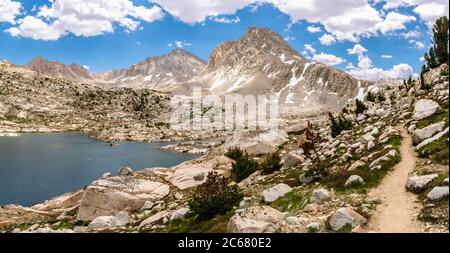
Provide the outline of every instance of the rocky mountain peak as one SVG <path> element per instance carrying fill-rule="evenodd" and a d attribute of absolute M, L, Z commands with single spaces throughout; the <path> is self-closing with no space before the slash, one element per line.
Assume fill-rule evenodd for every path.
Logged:
<path fill-rule="evenodd" d="M 116 72 L 118 74 L 110 73 L 107 75 L 103 75 L 105 78 L 99 82 L 107 83 L 111 86 L 116 86 L 138 88 L 148 88 L 162 90 L 166 90 L 174 83 L 187 81 L 198 75 L 204 68 L 206 64 L 203 60 L 189 52 L 180 48 L 176 48 L 167 54 L 162 56 L 155 56 L 149 57 L 143 61 L 133 65 L 128 70 Z"/>
<path fill-rule="evenodd" d="M 50 61 L 38 55 L 37 57 L 27 64 L 24 67 L 33 71 L 46 75 L 58 78 L 60 78 L 72 81 L 83 82 L 88 82 L 92 80 L 92 77 L 88 71 L 83 66 L 73 63 L 69 65 L 66 65 L 60 62 L 56 61 Z"/>

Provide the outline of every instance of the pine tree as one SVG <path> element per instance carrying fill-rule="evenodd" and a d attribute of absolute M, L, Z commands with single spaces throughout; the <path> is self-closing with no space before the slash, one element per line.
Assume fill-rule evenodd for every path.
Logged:
<path fill-rule="evenodd" d="M 439 63 L 438 63 L 435 51 L 434 47 L 430 48 L 429 53 L 424 55 L 424 57 L 427 62 L 428 67 L 431 68 L 435 68 L 439 66 Z"/>
<path fill-rule="evenodd" d="M 448 63 L 449 57 L 448 47 L 449 33 L 449 22 L 448 17 L 444 16 L 444 17 L 439 18 L 436 22 L 433 28 L 433 33 L 434 37 L 433 41 L 433 45 L 438 64 L 440 65 L 446 63 Z"/>
<path fill-rule="evenodd" d="M 427 71 L 427 67 L 424 65 L 423 64 L 422 69 L 420 75 L 420 79 L 421 89 L 424 90 L 429 90 L 431 88 L 430 85 L 427 84 L 425 80 L 424 75 Z"/>
<path fill-rule="evenodd" d="M 356 104 L 356 109 L 355 113 L 357 114 L 361 114 L 362 113 L 366 110 L 367 110 L 367 106 L 358 99 L 355 100 Z"/>
<path fill-rule="evenodd" d="M 337 122 L 335 118 L 331 112 L 328 113 L 328 114 L 330 122 L 331 134 L 333 138 L 337 137 L 340 133 L 341 131 L 340 127 Z"/>
<path fill-rule="evenodd" d="M 375 99 L 376 99 L 373 93 L 369 91 L 367 97 L 367 101 L 373 102 L 377 102 L 376 101 Z"/>

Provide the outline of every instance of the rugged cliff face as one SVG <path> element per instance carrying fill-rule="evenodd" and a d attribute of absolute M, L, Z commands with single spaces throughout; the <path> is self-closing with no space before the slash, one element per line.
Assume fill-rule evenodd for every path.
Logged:
<path fill-rule="evenodd" d="M 345 73 L 321 63 L 308 61 L 291 47 L 281 36 L 265 28 L 249 28 L 244 36 L 236 41 L 226 42 L 214 49 L 211 55 L 207 66 L 201 75 L 186 83 L 175 85 L 174 91 L 187 94 L 195 87 L 202 87 L 205 92 L 216 94 L 232 93 L 247 94 L 271 94 L 276 95 L 281 105 L 298 107 L 299 110 L 312 110 L 319 111 L 339 108 L 343 104 L 356 97 L 367 83 L 362 83 Z"/>

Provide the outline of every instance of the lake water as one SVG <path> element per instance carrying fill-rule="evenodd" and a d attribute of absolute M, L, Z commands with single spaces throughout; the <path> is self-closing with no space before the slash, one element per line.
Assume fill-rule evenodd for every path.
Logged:
<path fill-rule="evenodd" d="M 166 167 L 173 166 L 187 160 L 196 159 L 196 155 L 182 154 L 160 150 L 159 147 L 170 144 L 164 143 L 119 142 L 119 146 L 112 147 L 109 143 L 99 142 L 83 134 L 73 133 L 65 134 L 24 134 L 18 137 L 0 137 L 0 204 L 19 204 L 27 207 L 47 200 L 67 192 L 76 191 L 80 189 L 101 177 L 103 173 L 110 172 L 114 175 L 121 166 L 129 166 L 135 170 L 152 167 Z"/>

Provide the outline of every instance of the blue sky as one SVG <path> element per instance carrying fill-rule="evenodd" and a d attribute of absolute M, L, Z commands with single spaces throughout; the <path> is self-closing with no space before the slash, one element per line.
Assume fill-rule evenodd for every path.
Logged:
<path fill-rule="evenodd" d="M 400 74 L 418 72 L 423 63 L 418 59 L 428 50 L 430 43 L 429 27 L 439 15 L 448 15 L 448 0 L 394 0 L 390 1 L 376 0 L 311 0 L 302 2 L 293 0 L 267 0 L 263 5 L 251 0 L 220 1 L 216 0 L 193 0 L 188 4 L 180 0 L 132 0 L 62 0 L 48 1 L 0 0 L 0 58 L 18 64 L 24 64 L 38 56 L 68 64 L 73 63 L 89 66 L 90 71 L 97 72 L 127 67 L 148 57 L 166 54 L 178 46 L 206 60 L 215 46 L 223 42 L 241 37 L 249 26 L 268 27 L 283 36 L 299 52 L 314 60 L 334 66 L 363 79 L 377 79 L 383 77 L 406 77 Z"/>

